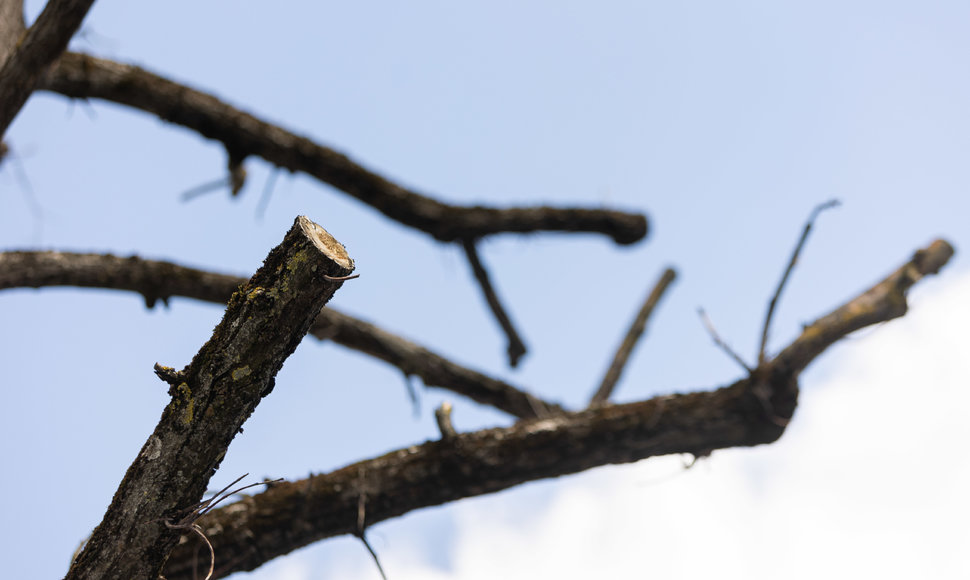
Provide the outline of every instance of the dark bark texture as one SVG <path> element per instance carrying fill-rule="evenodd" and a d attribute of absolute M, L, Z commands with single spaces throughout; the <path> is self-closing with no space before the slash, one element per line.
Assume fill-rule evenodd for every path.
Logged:
<path fill-rule="evenodd" d="M 797 407 L 799 374 L 832 344 L 856 330 L 901 316 L 907 311 L 906 292 L 924 276 L 938 272 L 954 253 L 943 239 L 934 242 L 869 290 L 805 327 L 801 335 L 773 358 L 765 352 L 772 312 L 809 231 L 808 225 L 768 310 L 756 368 L 745 367 L 744 378 L 708 391 L 669 395 L 620 406 L 607 403 L 626 362 L 674 271 L 669 270 L 645 302 L 589 408 L 573 413 L 507 383 L 466 368 L 376 326 L 323 307 L 355 267 L 342 246 L 318 225 L 301 216 L 250 280 L 134 257 L 53 252 L 0 252 L 0 289 L 68 285 L 140 292 L 149 308 L 176 295 L 225 304 L 225 314 L 208 341 L 184 369 L 156 365 L 156 374 L 169 385 L 170 402 L 123 478 L 100 524 L 71 564 L 67 580 L 146 579 L 190 580 L 204 577 L 208 554 L 198 541 L 202 533 L 214 548 L 216 577 L 256 568 L 277 557 L 324 538 L 342 534 L 364 535 L 369 526 L 422 508 L 507 489 L 528 482 L 676 452 L 704 456 L 717 449 L 772 443 L 783 434 Z M 244 160 L 255 155 L 278 167 L 305 173 L 350 195 L 396 221 L 443 242 L 462 243 L 479 283 L 510 341 L 509 354 L 512 365 L 526 351 L 477 257 L 475 242 L 491 234 L 554 231 L 604 234 L 618 244 L 632 244 L 646 237 L 649 223 L 643 214 L 595 208 L 527 207 L 505 208 L 451 205 L 392 181 L 339 152 L 234 107 L 216 97 L 131 65 L 64 51 L 94 0 L 50 0 L 34 24 L 25 28 L 21 0 L 0 0 L 0 158 L 8 149 L 1 137 L 34 89 L 40 89 L 79 99 L 100 99 L 146 112 L 219 143 L 226 151 L 233 195 L 245 186 Z M 413 445 L 324 474 L 269 486 L 265 491 L 203 514 L 197 512 L 208 484 L 236 434 L 261 400 L 273 390 L 277 372 L 307 333 L 371 354 L 434 386 L 448 389 L 521 418 L 514 426 L 458 434 L 449 423 L 447 406 L 437 413 L 442 439 Z"/>
<path fill-rule="evenodd" d="M 163 412 L 160 421 L 124 477 L 102 521 L 70 568 L 67 579 L 156 578 L 180 533 L 167 527 L 164 522 L 178 522 L 200 499 L 233 438 L 261 400 L 273 389 L 275 376 L 305 334 L 316 315 L 342 283 L 328 278 L 348 275 L 354 266 L 341 245 L 319 226 L 300 216 L 279 246 L 273 250 L 251 280 L 232 295 L 223 318 L 208 341 L 183 371 L 158 366 L 159 375 L 170 383 L 171 401 Z"/>

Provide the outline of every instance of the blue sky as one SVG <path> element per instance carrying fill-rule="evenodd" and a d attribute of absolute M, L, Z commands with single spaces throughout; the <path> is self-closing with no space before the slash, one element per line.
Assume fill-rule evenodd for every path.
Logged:
<path fill-rule="evenodd" d="M 201 89 L 330 146 L 410 187 L 455 203 L 609 205 L 646 212 L 652 222 L 648 241 L 622 249 L 597 236 L 505 235 L 486 241 L 481 253 L 532 351 L 515 372 L 503 365 L 504 344 L 456 247 L 443 246 L 306 177 L 280 174 L 263 219 L 255 216 L 270 166 L 250 159 L 248 186 L 237 200 L 222 191 L 182 204 L 180 193 L 224 174 L 225 153 L 216 145 L 144 114 L 97 102 L 85 105 L 42 93 L 33 97 L 6 135 L 30 190 L 10 163 L 0 167 L 0 247 L 131 253 L 232 273 L 251 274 L 299 213 L 319 222 L 346 245 L 362 277 L 342 287 L 332 304 L 479 369 L 504 377 L 575 408 L 587 401 L 638 304 L 666 264 L 681 273 L 619 385 L 618 400 L 717 386 L 737 379 L 740 370 L 712 345 L 694 311 L 703 305 L 724 337 L 751 360 L 768 300 L 810 209 L 831 197 L 844 204 L 821 217 L 778 312 L 771 345 L 782 347 L 801 327 L 879 279 L 937 236 L 947 237 L 959 251 L 943 275 L 916 289 L 916 299 L 951 296 L 968 267 L 960 249 L 970 247 L 970 141 L 968 5 L 962 2 L 662 3 L 494 2 L 473 6 L 442 2 L 324 4 L 223 2 L 96 3 L 73 47 L 142 66 Z M 221 316 L 220 309 L 179 299 L 149 312 L 136 294 L 49 288 L 0 292 L 0 325 L 6 329 L 0 354 L 8 400 L 0 411 L 4 496 L 25 498 L 9 507 L 0 552 L 12 576 L 58 577 L 78 542 L 96 525 L 124 471 L 150 432 L 166 402 L 165 387 L 150 371 L 155 361 L 178 367 L 190 360 Z M 426 391 L 416 420 L 399 371 L 333 345 L 306 341 L 286 364 L 273 391 L 231 446 L 214 487 L 249 471 L 256 476 L 299 478 L 435 436 L 432 410 L 443 397 L 453 401 L 459 430 L 509 422 L 507 418 L 438 392 Z M 413 514 L 373 529 L 381 553 L 403 576 L 426 565 L 457 578 L 476 577 L 463 566 L 476 510 L 506 513 L 512 527 L 567 527 L 569 506 L 641 477 L 651 461 Z M 790 433 L 771 448 L 723 453 L 691 472 L 761 481 L 759 493 L 717 479 L 711 486 L 746 509 L 714 518 L 760 520 L 788 508 L 750 498 L 782 497 L 809 440 L 852 450 L 863 437 L 885 452 L 895 448 L 874 431 L 899 429 L 894 422 L 858 421 L 833 435 L 826 426 L 851 403 L 832 393 L 846 373 L 862 391 L 884 376 L 858 371 L 849 355 L 835 352 L 804 373 L 802 404 Z M 375 577 L 362 548 L 344 538 L 322 544 L 256 574 L 255 578 Z M 927 470 L 918 447 L 897 458 L 899 472 L 928 472 L 926 480 L 899 490 L 901 498 L 969 480 L 958 454 L 949 458 L 953 471 Z M 874 470 L 849 462 L 812 475 L 830 505 L 851 514 L 853 494 L 838 496 L 843 481 L 879 482 Z M 949 382 L 881 384 L 876 395 L 937 398 L 947 408 L 963 367 L 949 370 Z M 891 344 L 861 354 L 854 338 L 832 350 L 906 361 L 906 333 Z M 926 334 L 962 341 L 955 316 L 937 316 Z M 712 494 L 684 476 L 671 480 L 683 504 Z M 931 433 L 951 419 L 930 414 L 905 418 L 913 433 Z M 926 349 L 905 368 L 950 368 Z M 907 538 L 906 510 L 880 527 Z M 697 515 L 697 529 L 721 530 L 712 545 L 735 533 Z M 954 563 L 934 577 L 966 576 L 965 564 Z M 942 562 L 947 533 L 924 557 Z M 892 331 L 901 321 L 867 333 L 865 342 Z M 736 570 L 748 578 L 767 578 L 769 570 Z M 945 444 L 943 435 L 921 439 L 930 449 Z M 601 546 L 589 548 L 590 562 L 611 552 Z M 791 543 L 822 550 L 799 535 Z M 657 526 L 675 525 L 676 509 Z M 644 497 L 661 487 L 634 487 Z M 28 196 L 42 209 L 35 219 Z"/>

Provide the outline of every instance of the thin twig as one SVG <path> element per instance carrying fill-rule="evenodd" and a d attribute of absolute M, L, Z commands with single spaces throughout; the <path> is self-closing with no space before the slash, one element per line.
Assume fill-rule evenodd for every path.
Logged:
<path fill-rule="evenodd" d="M 230 186 L 231 179 L 227 176 L 212 180 L 191 188 L 183 192 L 180 197 L 182 202 L 188 202 L 204 195 L 218 190 L 224 187 Z"/>
<path fill-rule="evenodd" d="M 370 554 L 374 562 L 377 567 L 382 579 L 387 580 L 387 577 L 376 552 L 372 546 L 367 539 L 364 532 L 360 532 L 357 536 L 362 542 Z"/>
<path fill-rule="evenodd" d="M 508 345 L 507 350 L 510 367 L 516 367 L 522 355 L 526 354 L 526 347 L 513 325 L 510 318 L 503 307 L 490 281 L 488 273 L 479 258 L 476 246 L 476 239 L 464 239 L 462 245 L 475 277 L 493 314 L 508 338 Z"/>
<path fill-rule="evenodd" d="M 421 406 L 420 401 L 420 397 L 412 379 L 412 375 L 404 371 L 403 376 L 406 389 L 409 399 L 412 405 L 414 419 L 420 418 L 420 412 Z"/>
<path fill-rule="evenodd" d="M 334 281 L 342 281 L 354 279 L 359 278 L 361 274 L 355 274 L 344 276 L 331 276 L 324 273 L 323 277 L 329 280 Z"/>
<path fill-rule="evenodd" d="M 181 198 L 182 202 L 188 202 L 196 198 L 227 186 L 233 197 L 237 196 L 245 185 L 247 173 L 242 161 L 230 155 L 230 160 L 228 166 L 228 174 L 226 177 L 217 179 L 194 187 L 182 193 Z"/>
<path fill-rule="evenodd" d="M 698 308 L 698 314 L 701 318 L 704 325 L 714 342 L 720 348 L 741 366 L 750 374 L 754 370 L 745 363 L 745 362 L 727 343 L 722 340 L 711 320 L 703 308 Z"/>
<path fill-rule="evenodd" d="M 198 524 L 192 524 L 188 529 L 200 536 L 207 546 L 210 552 L 210 566 L 207 574 L 204 580 L 210 580 L 213 575 L 215 567 L 215 552 L 211 543 Z"/>
<path fill-rule="evenodd" d="M 631 353 L 644 332 L 648 321 L 654 309 L 671 283 L 676 279 L 676 271 L 668 267 L 654 286 L 642 306 L 617 350 L 611 364 L 603 378 L 600 386 L 590 401 L 590 406 L 605 403 L 611 395 L 623 371 Z"/>
<path fill-rule="evenodd" d="M 769 304 L 763 328 L 758 355 L 758 366 L 762 365 L 767 361 L 766 349 L 771 322 L 776 305 L 791 273 L 816 219 L 821 212 L 827 209 L 836 207 L 841 204 L 836 198 L 815 207 L 808 218 L 801 236 L 795 247 L 788 265 Z"/>
<path fill-rule="evenodd" d="M 204 580 L 211 580 L 215 567 L 215 551 L 210 541 L 197 522 L 216 507 L 215 506 L 224 500 L 247 489 L 261 485 L 267 485 L 283 481 L 283 478 L 254 483 L 229 491 L 232 486 L 248 476 L 248 472 L 235 480 L 208 499 L 197 503 L 185 509 L 188 513 L 178 521 L 164 520 L 164 525 L 170 529 L 189 530 L 201 537 L 210 550 L 210 565 L 209 570 Z"/>
<path fill-rule="evenodd" d="M 358 469 L 358 479 L 357 486 L 358 490 L 357 513 L 357 520 L 356 529 L 354 535 L 360 539 L 372 557 L 380 573 L 383 580 L 388 580 L 381 565 L 377 554 L 369 542 L 366 537 L 366 501 L 367 495 L 364 486 L 365 470 L 361 465 Z"/>
<path fill-rule="evenodd" d="M 38 200 L 26 171 L 22 156 L 12 149 L 4 142 L 0 141 L 0 171 L 2 171 L 3 164 L 9 160 L 8 165 L 12 168 L 13 178 L 17 181 L 24 200 L 32 216 L 34 224 L 34 242 L 39 245 L 42 238 L 44 219 L 44 209 Z"/>

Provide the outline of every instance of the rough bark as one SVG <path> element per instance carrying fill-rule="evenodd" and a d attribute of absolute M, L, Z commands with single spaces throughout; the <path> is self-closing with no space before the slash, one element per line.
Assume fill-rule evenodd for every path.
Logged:
<path fill-rule="evenodd" d="M 417 509 L 510 488 L 529 481 L 574 473 L 601 465 L 636 461 L 650 456 L 677 453 L 707 454 L 714 448 L 759 444 L 776 440 L 784 429 L 768 419 L 746 380 L 715 392 L 670 396 L 632 404 L 600 407 L 579 413 L 519 423 L 510 428 L 479 431 L 403 449 L 329 473 L 274 485 L 271 489 L 214 512 L 201 523 L 215 549 L 217 578 L 239 571 L 255 569 L 271 559 L 327 537 L 344 534 L 358 534 L 358 507 L 363 502 L 365 527 Z M 174 551 L 164 572 L 168 580 L 192 580 L 194 555 L 199 546 L 189 538 Z"/>
<path fill-rule="evenodd" d="M 179 532 L 168 528 L 164 523 L 180 520 L 201 499 L 228 446 L 261 399 L 272 390 L 277 372 L 302 339 L 317 313 L 342 283 L 329 277 L 349 275 L 354 265 L 341 245 L 316 224 L 300 216 L 279 246 L 273 249 L 251 280 L 232 295 L 224 316 L 211 337 L 182 372 L 160 366 L 157 373 L 170 384 L 171 401 L 164 410 L 159 423 L 128 470 L 103 519 L 66 575 L 69 580 L 114 578 L 149 579 L 158 577 L 165 559 L 178 540 Z"/>
<path fill-rule="evenodd" d="M 457 241 L 504 232 L 524 233 L 543 231 L 593 232 L 608 235 L 620 244 L 630 244 L 645 238 L 648 220 L 641 214 L 598 209 L 541 207 L 504 209 L 478 206 L 462 206 L 446 204 L 396 184 L 353 161 L 345 155 L 230 106 L 213 96 L 174 82 L 137 67 L 76 53 L 67 53 L 44 79 L 43 88 L 69 97 L 103 99 L 152 113 L 164 120 L 189 128 L 204 137 L 222 142 L 228 152 L 231 166 L 238 166 L 245 157 L 254 155 L 283 168 L 308 174 L 349 194 L 380 211 L 389 218 L 427 233 L 441 241 Z"/>
<path fill-rule="evenodd" d="M 64 52 L 70 39 L 79 27 L 94 0 L 49 0 L 33 25 L 23 34 L 19 35 L 18 40 L 0 68 L 0 138 L 4 134 L 12 121 L 35 88 L 41 75 L 54 60 Z M 12 23 L 14 15 L 12 9 L 4 8 L 2 16 Z"/>
<path fill-rule="evenodd" d="M 923 276 L 937 272 L 953 254 L 952 246 L 939 239 L 895 272 L 855 299 L 815 322 L 777 357 L 754 369 L 750 376 L 714 391 L 665 396 L 631 404 L 598 406 L 585 411 L 518 423 L 513 427 L 468 433 L 402 449 L 328 473 L 274 486 L 270 489 L 213 512 L 203 524 L 217 554 L 217 577 L 258 567 L 268 560 L 324 538 L 346 533 L 361 534 L 365 527 L 416 509 L 501 490 L 529 481 L 573 473 L 601 465 L 631 462 L 658 455 L 687 452 L 701 457 L 716 449 L 770 443 L 779 438 L 793 415 L 797 402 L 799 373 L 828 346 L 857 329 L 901 316 L 906 312 L 906 291 Z M 174 551 L 164 571 L 169 580 L 193 578 L 194 541 L 185 541 Z M 363 523 L 358 519 L 363 505 Z"/>
<path fill-rule="evenodd" d="M 0 253 L 0 290 L 23 287 L 73 286 L 133 291 L 142 295 L 148 308 L 160 301 L 167 304 L 170 297 L 179 296 L 217 303 L 225 303 L 237 288 L 246 282 L 244 278 L 184 267 L 168 262 L 142 259 L 134 256 L 125 258 L 102 254 L 88 254 L 50 251 Z M 310 329 L 310 334 L 321 340 L 328 340 L 370 355 L 396 366 L 406 374 L 420 377 L 426 386 L 446 389 L 521 418 L 535 418 L 563 411 L 558 404 L 540 399 L 519 388 L 457 364 L 438 354 L 369 323 L 327 307 L 321 310 Z"/>

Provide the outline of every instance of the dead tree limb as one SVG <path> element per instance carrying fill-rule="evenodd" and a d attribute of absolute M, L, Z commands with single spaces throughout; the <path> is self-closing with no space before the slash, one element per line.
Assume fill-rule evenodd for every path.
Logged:
<path fill-rule="evenodd" d="M 183 380 L 170 388 L 171 399 L 155 429 L 128 470 L 103 519 L 71 567 L 67 580 L 115 578 L 156 578 L 181 533 L 169 527 L 197 506 L 231 441 L 262 398 L 272 390 L 277 372 L 305 335 L 313 319 L 342 283 L 328 278 L 348 275 L 354 268 L 343 247 L 318 225 L 300 216 L 277 248 L 273 249 L 252 279 L 231 297 L 224 316 L 211 337 L 182 372 L 168 374 Z"/>
<path fill-rule="evenodd" d="M 39 79 L 46 70 L 64 51 L 95 0 L 49 0 L 32 26 L 24 33 L 18 35 L 15 44 L 6 39 L 1 42 L 8 47 L 12 45 L 0 69 L 0 139 L 37 85 Z M 16 15 L 11 7 L 4 7 L 2 16 L 11 24 Z M 6 24 L 3 28 L 12 28 Z"/>
<path fill-rule="evenodd" d="M 42 88 L 72 98 L 98 98 L 152 113 L 164 120 L 183 126 L 224 145 L 232 161 L 255 155 L 279 167 L 308 174 L 353 196 L 394 220 L 427 233 L 438 240 L 448 242 L 506 232 L 559 231 L 601 233 L 611 237 L 617 244 L 630 244 L 641 240 L 647 234 L 647 221 L 643 215 L 602 209 L 539 207 L 506 209 L 446 204 L 396 184 L 353 161 L 345 155 L 255 117 L 225 103 L 213 96 L 171 81 L 138 67 L 76 53 L 66 53 L 44 79 Z"/>
<path fill-rule="evenodd" d="M 611 395 L 623 371 L 631 353 L 644 332 L 650 316 L 669 286 L 676 279 L 676 272 L 671 268 L 667 268 L 648 295 L 620 345 L 598 389 L 591 399 L 590 406 L 606 403 Z"/>
<path fill-rule="evenodd" d="M 633 462 L 659 455 L 682 453 L 704 456 L 717 449 L 771 443 L 781 436 L 796 407 L 799 373 L 826 348 L 857 329 L 901 316 L 906 310 L 905 292 L 923 276 L 937 272 L 954 252 L 947 242 L 940 240 L 922 250 L 896 272 L 855 299 L 815 322 L 777 357 L 756 368 L 745 378 L 714 391 L 665 396 L 635 403 L 597 407 L 545 419 L 522 421 L 511 427 L 478 431 L 408 447 L 328 473 L 277 485 L 266 491 L 211 513 L 205 532 L 222 558 L 235 563 L 221 570 L 220 575 L 257 568 L 271 559 L 324 538 L 357 532 L 359 494 L 367 494 L 367 520 L 370 525 L 417 509 L 506 489 L 528 481 L 574 473 L 602 465 Z M 169 580 L 192 578 L 192 545 L 179 545 L 166 564 L 165 573 Z"/>
<path fill-rule="evenodd" d="M 148 308 L 160 301 L 167 304 L 170 297 L 177 296 L 224 304 L 240 285 L 246 282 L 245 278 L 209 272 L 161 261 L 147 260 L 133 256 L 126 258 L 110 255 L 44 251 L 40 252 L 12 252 L 0 253 L 0 290 L 26 287 L 73 286 L 133 291 L 142 295 Z M 321 340 L 328 340 L 373 356 L 399 368 L 406 374 L 420 377 L 426 386 L 446 389 L 521 418 L 536 418 L 558 413 L 563 410 L 558 404 L 543 400 L 519 388 L 457 364 L 438 354 L 369 323 L 327 307 L 321 310 L 310 329 L 310 334 Z"/>
<path fill-rule="evenodd" d="M 462 246 L 471 268 L 474 276 L 493 315 L 505 334 L 508 342 L 507 350 L 509 366 L 515 368 L 521 357 L 526 354 L 527 349 L 498 296 L 490 280 L 489 274 L 479 258 L 476 245 L 477 241 L 472 239 L 462 240 Z"/>

